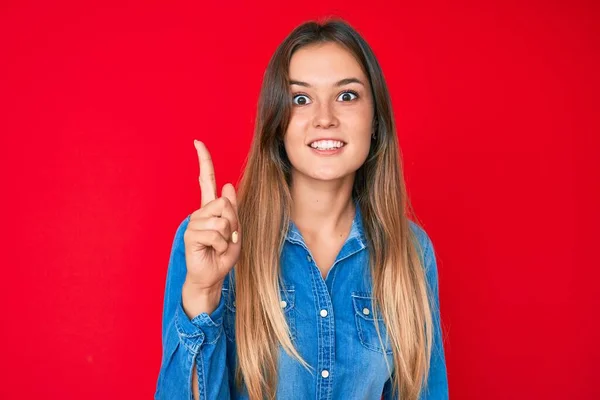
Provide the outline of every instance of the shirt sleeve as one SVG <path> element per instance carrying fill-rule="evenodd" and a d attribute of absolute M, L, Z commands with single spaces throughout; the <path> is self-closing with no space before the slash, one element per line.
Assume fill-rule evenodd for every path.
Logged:
<path fill-rule="evenodd" d="M 162 326 L 162 359 L 154 396 L 156 400 L 169 399 L 192 399 L 192 368 L 196 368 L 198 378 L 199 400 L 230 399 L 229 374 L 226 362 L 227 352 L 225 335 L 223 331 L 223 318 L 225 306 L 224 298 L 222 294 L 218 307 L 211 313 L 203 313 L 191 319 L 185 314 L 182 304 L 181 293 L 186 274 L 185 251 L 183 236 L 190 219 L 189 215 L 178 227 L 173 241 L 167 273 L 163 305 Z"/>
<path fill-rule="evenodd" d="M 423 261 L 425 268 L 427 281 L 431 295 L 431 300 L 433 327 L 433 341 L 429 375 L 426 384 L 421 391 L 420 400 L 444 400 L 449 398 L 449 394 L 446 363 L 445 358 L 439 306 L 439 288 L 437 262 L 434 249 L 431 241 L 426 232 L 422 229 L 413 225 L 417 231 L 417 236 L 423 249 Z M 382 398 L 385 400 L 398 400 L 398 396 L 392 396 L 392 380 L 390 379 L 385 384 Z"/>

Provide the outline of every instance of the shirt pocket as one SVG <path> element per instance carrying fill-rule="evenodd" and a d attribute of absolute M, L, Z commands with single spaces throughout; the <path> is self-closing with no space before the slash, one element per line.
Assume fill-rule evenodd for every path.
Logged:
<path fill-rule="evenodd" d="M 280 304 L 289 327 L 291 339 L 295 341 L 296 335 L 296 321 L 295 298 L 295 289 L 293 285 L 285 285 L 280 290 Z M 222 295 L 225 299 L 225 304 L 226 308 L 223 322 L 225 334 L 229 341 L 235 341 L 235 322 L 236 306 L 234 293 L 225 286 L 222 290 Z"/>
<path fill-rule="evenodd" d="M 392 354 L 391 345 L 387 333 L 383 318 L 379 314 L 377 320 L 373 316 L 373 298 L 371 293 L 363 292 L 351 292 L 358 339 L 363 346 L 370 350 L 382 353 Z M 379 340 L 377 333 L 375 324 L 378 324 L 383 344 Z"/>

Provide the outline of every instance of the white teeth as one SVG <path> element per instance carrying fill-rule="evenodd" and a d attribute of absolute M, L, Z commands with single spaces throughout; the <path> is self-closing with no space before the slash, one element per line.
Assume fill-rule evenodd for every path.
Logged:
<path fill-rule="evenodd" d="M 319 140 L 321 141 L 316 141 L 310 144 L 311 147 L 314 148 L 321 150 L 327 150 L 334 149 L 342 147 L 344 143 L 340 141 L 326 140 Z"/>

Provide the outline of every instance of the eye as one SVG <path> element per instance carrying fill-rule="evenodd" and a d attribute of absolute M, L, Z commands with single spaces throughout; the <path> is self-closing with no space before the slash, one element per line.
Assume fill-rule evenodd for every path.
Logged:
<path fill-rule="evenodd" d="M 338 96 L 338 100 L 343 99 L 340 101 L 345 102 L 346 102 L 354 100 L 357 98 L 358 98 L 358 94 L 352 91 L 345 91 Z"/>
<path fill-rule="evenodd" d="M 298 94 L 293 97 L 293 102 L 295 105 L 299 105 L 302 106 L 310 103 L 310 99 L 306 95 L 302 94 Z"/>

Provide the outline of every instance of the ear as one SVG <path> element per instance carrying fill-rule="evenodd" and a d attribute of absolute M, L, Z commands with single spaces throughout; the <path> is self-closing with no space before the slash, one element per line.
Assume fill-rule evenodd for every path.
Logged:
<path fill-rule="evenodd" d="M 373 129 L 372 130 L 374 134 L 377 130 L 378 126 L 378 120 L 376 116 L 373 120 L 373 124 L 372 125 Z"/>

